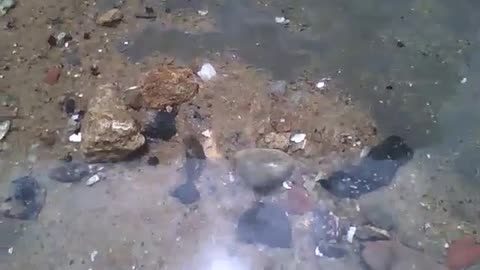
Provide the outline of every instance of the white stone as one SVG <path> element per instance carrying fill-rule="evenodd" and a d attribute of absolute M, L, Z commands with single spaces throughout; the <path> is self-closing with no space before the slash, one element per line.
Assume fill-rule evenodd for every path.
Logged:
<path fill-rule="evenodd" d="M 88 186 L 92 186 L 101 180 L 100 176 L 97 174 L 95 174 L 86 181 L 86 185 Z"/>
<path fill-rule="evenodd" d="M 275 17 L 275 22 L 279 24 L 287 24 L 291 21 L 289 20 L 284 17 Z"/>
<path fill-rule="evenodd" d="M 302 133 L 296 133 L 298 134 L 294 134 L 290 139 L 290 141 L 296 143 L 300 143 L 304 141 L 306 137 L 306 134 Z"/>
<path fill-rule="evenodd" d="M 198 10 L 198 14 L 201 16 L 206 16 L 208 14 L 208 10 Z"/>
<path fill-rule="evenodd" d="M 81 133 L 76 133 L 78 134 L 74 134 L 70 135 L 69 140 L 71 142 L 73 142 L 78 143 L 82 141 L 82 137 Z"/>
<path fill-rule="evenodd" d="M 204 63 L 206 64 L 203 64 L 200 70 L 200 71 L 197 72 L 197 75 L 204 81 L 208 81 L 214 78 L 217 74 L 213 66 L 209 63 Z"/>
<path fill-rule="evenodd" d="M 353 243 L 353 239 L 356 232 L 357 227 L 351 226 L 348 231 L 347 234 L 347 240 L 349 243 Z"/>
<path fill-rule="evenodd" d="M 10 120 L 7 120 L 0 123 L 0 141 L 4 139 L 9 130 L 10 130 L 11 122 Z"/>

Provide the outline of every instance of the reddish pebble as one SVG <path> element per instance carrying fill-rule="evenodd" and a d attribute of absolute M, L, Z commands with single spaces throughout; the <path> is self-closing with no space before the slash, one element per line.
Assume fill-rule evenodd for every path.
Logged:
<path fill-rule="evenodd" d="M 288 191 L 287 195 L 288 211 L 289 214 L 302 215 L 312 210 L 314 206 L 314 204 L 305 189 L 300 187 L 294 186 L 293 188 Z"/>
<path fill-rule="evenodd" d="M 44 79 L 44 82 L 47 84 L 52 85 L 58 82 L 59 79 L 61 74 L 61 67 L 57 66 L 56 66 L 49 69 Z"/>
<path fill-rule="evenodd" d="M 450 270 L 458 270 L 470 267 L 480 262 L 480 244 L 476 243 L 475 239 L 471 236 L 469 236 L 459 240 L 453 241 L 448 249 L 447 254 L 447 264 Z"/>

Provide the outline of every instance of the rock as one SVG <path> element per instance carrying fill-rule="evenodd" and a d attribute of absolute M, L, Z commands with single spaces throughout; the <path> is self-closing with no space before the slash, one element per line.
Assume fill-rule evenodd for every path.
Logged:
<path fill-rule="evenodd" d="M 30 176 L 25 176 L 13 180 L 10 184 L 10 191 L 9 196 L 6 201 L 9 205 L 2 205 L 3 211 L 3 215 L 8 218 L 12 218 L 24 220 L 32 220 L 37 218 L 44 204 L 46 196 L 46 190 L 38 183 L 36 179 Z"/>
<path fill-rule="evenodd" d="M 124 98 L 125 103 L 130 107 L 135 110 L 140 110 L 143 106 L 143 99 L 142 94 L 138 91 L 132 90 L 126 92 Z"/>
<path fill-rule="evenodd" d="M 312 235 L 315 243 L 336 242 L 340 240 L 342 233 L 342 227 L 340 223 L 340 218 L 333 213 L 327 210 L 315 209 L 313 213 L 312 230 Z"/>
<path fill-rule="evenodd" d="M 373 242 L 369 242 L 365 243 L 361 255 L 364 262 L 368 265 L 371 270 L 411 270 L 415 269 L 428 270 L 448 270 L 445 266 L 439 264 L 421 252 L 409 248 L 395 241 L 377 241 Z"/>
<path fill-rule="evenodd" d="M 48 146 L 52 146 L 56 143 L 57 139 L 57 134 L 54 130 L 50 130 L 46 129 L 41 131 L 38 136 L 40 140 L 44 145 Z"/>
<path fill-rule="evenodd" d="M 159 164 L 159 160 L 158 157 L 154 156 L 150 156 L 149 158 L 148 156 L 147 163 L 150 166 L 157 166 Z"/>
<path fill-rule="evenodd" d="M 276 132 L 281 133 L 290 132 L 292 128 L 292 120 L 286 115 L 282 114 L 278 115 L 274 113 L 272 114 L 272 118 L 270 122 L 273 128 Z"/>
<path fill-rule="evenodd" d="M 175 188 L 175 190 L 171 192 L 171 196 L 179 200 L 182 204 L 187 205 L 197 202 L 200 198 L 200 194 L 198 190 L 193 182 L 189 181 Z"/>
<path fill-rule="evenodd" d="M 171 106 L 178 105 L 190 100 L 198 93 L 199 85 L 196 81 L 194 72 L 190 69 L 181 67 L 167 66 L 163 66 L 146 73 L 140 84 L 143 97 L 146 106 L 152 109 L 162 109 L 169 105 Z"/>
<path fill-rule="evenodd" d="M 111 27 L 115 26 L 122 21 L 123 17 L 123 15 L 120 9 L 114 8 L 110 10 L 97 17 L 96 22 L 99 25 L 104 26 Z"/>
<path fill-rule="evenodd" d="M 88 109 L 82 124 L 81 135 L 82 133 L 82 140 L 80 149 L 86 159 L 91 162 L 119 161 L 124 159 L 144 145 L 145 141 L 144 137 L 140 132 L 140 127 L 138 124 L 128 112 L 126 106 L 118 96 L 118 90 L 116 86 L 112 84 L 101 85 L 97 90 L 96 94 L 89 102 Z"/>
<path fill-rule="evenodd" d="M 274 248 L 290 248 L 292 243 L 292 229 L 288 218 L 284 210 L 272 204 L 258 203 L 251 208 L 245 211 L 239 218 L 236 234 L 239 241 L 250 244 L 262 244 Z"/>
<path fill-rule="evenodd" d="M 175 113 L 171 112 L 166 112 L 160 111 L 155 113 L 151 120 L 147 122 L 144 129 L 144 133 L 146 137 L 157 139 L 161 139 L 165 141 L 169 140 L 176 135 L 177 131 L 176 126 Z"/>
<path fill-rule="evenodd" d="M 9 120 L 4 121 L 0 122 L 0 141 L 4 139 L 5 138 L 7 134 L 10 129 L 11 125 L 11 121 Z"/>
<path fill-rule="evenodd" d="M 288 149 L 289 145 L 289 141 L 290 133 L 276 133 L 272 132 L 264 136 L 263 140 L 265 144 L 266 147 L 272 149 L 276 149 L 280 150 L 285 151 Z"/>
<path fill-rule="evenodd" d="M 397 228 L 396 221 L 396 217 L 394 217 L 391 211 L 388 206 L 388 202 L 373 200 L 366 198 L 361 198 L 359 201 L 360 210 L 362 214 L 368 222 L 374 226 L 384 230 L 389 231 Z"/>
<path fill-rule="evenodd" d="M 274 95 L 278 96 L 282 96 L 285 95 L 287 88 L 287 82 L 283 80 L 279 81 L 276 81 L 271 84 L 268 93 Z"/>
<path fill-rule="evenodd" d="M 92 176 L 86 181 L 86 185 L 88 186 L 92 186 L 97 183 L 101 180 L 101 177 L 97 174 L 96 174 Z"/>
<path fill-rule="evenodd" d="M 298 215 L 302 215 L 312 210 L 314 206 L 314 203 L 310 197 L 305 189 L 300 187 L 294 186 L 287 192 L 287 203 L 288 213 L 291 214 Z"/>
<path fill-rule="evenodd" d="M 59 65 L 52 67 L 48 70 L 46 75 L 44 79 L 44 83 L 51 85 L 53 85 L 57 83 L 61 75 L 62 67 Z"/>
<path fill-rule="evenodd" d="M 258 192 L 268 192 L 279 186 L 292 175 L 294 168 L 294 163 L 292 158 L 282 151 L 274 149 L 269 149 L 255 148 L 242 150 L 235 154 L 233 159 L 236 173 L 253 189 Z"/>
<path fill-rule="evenodd" d="M 59 182 L 68 183 L 72 183 L 81 181 L 84 178 L 90 173 L 90 171 L 87 165 L 82 163 L 67 163 L 62 165 L 51 170 L 49 174 L 50 178 Z"/>
<path fill-rule="evenodd" d="M 64 102 L 64 110 L 66 114 L 70 115 L 74 113 L 75 111 L 75 100 L 72 98 L 66 98 Z"/>
<path fill-rule="evenodd" d="M 448 249 L 447 254 L 447 264 L 450 270 L 456 270 L 465 269 L 479 263 L 480 261 L 480 244 L 478 244 L 473 236 L 467 236 L 465 238 L 453 241 Z"/>

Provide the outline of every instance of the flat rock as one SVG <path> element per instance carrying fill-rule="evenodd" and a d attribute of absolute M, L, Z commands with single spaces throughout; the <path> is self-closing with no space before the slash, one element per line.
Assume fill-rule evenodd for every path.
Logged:
<path fill-rule="evenodd" d="M 273 132 L 266 134 L 263 140 L 265 145 L 267 148 L 276 149 L 280 150 L 285 151 L 288 149 L 290 142 L 289 137 L 290 139 L 290 133 L 278 133 Z"/>
<path fill-rule="evenodd" d="M 170 194 L 173 197 L 179 200 L 182 204 L 187 205 L 192 204 L 196 202 L 200 199 L 200 194 L 198 190 L 193 182 L 187 182 L 185 183 L 180 185 L 173 190 Z"/>
<path fill-rule="evenodd" d="M 169 105 L 172 106 L 181 104 L 190 100 L 198 93 L 199 85 L 196 81 L 194 72 L 190 69 L 168 65 L 166 66 L 162 66 L 146 73 L 140 82 L 144 103 L 149 109 L 162 109 Z"/>
<path fill-rule="evenodd" d="M 116 86 L 112 84 L 101 85 L 97 90 L 96 95 L 89 102 L 88 109 L 82 124 L 82 140 L 80 149 L 86 160 L 90 162 L 97 162 L 118 161 L 124 159 L 144 145 L 145 141 L 144 136 L 140 133 L 141 129 L 140 126 L 129 113 L 126 106 L 118 95 L 118 90 Z"/>
<path fill-rule="evenodd" d="M 240 242 L 251 244 L 262 244 L 274 248 L 290 248 L 292 243 L 292 231 L 290 223 L 284 210 L 272 204 L 258 203 L 251 208 L 247 210 L 240 216 L 237 227 L 237 237 Z"/>
<path fill-rule="evenodd" d="M 84 178 L 90 173 L 88 165 L 81 163 L 65 163 L 65 164 L 55 168 L 50 171 L 49 176 L 53 180 L 64 183 L 72 183 L 81 181 Z"/>
<path fill-rule="evenodd" d="M 46 196 L 46 190 L 40 185 L 36 179 L 30 176 L 26 176 L 15 179 L 10 184 L 9 198 L 6 201 L 8 205 L 2 205 L 2 212 L 5 217 L 23 220 L 32 220 L 37 218 L 44 204 Z"/>
<path fill-rule="evenodd" d="M 123 15 L 121 11 L 117 8 L 113 8 L 102 14 L 97 17 L 96 22 L 98 25 L 111 27 L 116 25 L 117 24 L 123 19 Z"/>
<path fill-rule="evenodd" d="M 292 174 L 295 166 L 292 158 L 287 154 L 279 150 L 273 149 L 254 148 L 239 151 L 234 156 L 234 165 L 236 173 L 253 189 L 260 192 L 268 192 L 277 187 L 282 185 L 283 181 L 288 180 Z"/>

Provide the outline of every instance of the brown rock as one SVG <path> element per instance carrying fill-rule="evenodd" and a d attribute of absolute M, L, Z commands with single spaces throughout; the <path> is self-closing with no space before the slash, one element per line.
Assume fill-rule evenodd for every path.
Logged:
<path fill-rule="evenodd" d="M 115 8 L 114 8 L 97 17 L 96 22 L 98 25 L 111 27 L 116 25 L 123 19 L 123 15 L 121 11 L 119 9 Z"/>
<path fill-rule="evenodd" d="M 289 144 L 290 133 L 280 133 L 282 134 L 271 132 L 265 136 L 263 140 L 267 148 L 283 150 L 284 151 L 288 150 Z"/>
<path fill-rule="evenodd" d="M 54 66 L 48 70 L 46 75 L 44 79 L 44 81 L 46 84 L 53 85 L 57 83 L 59 79 L 61 74 L 62 68 L 61 66 Z"/>
<path fill-rule="evenodd" d="M 130 154 L 145 144 L 145 138 L 140 132 L 140 127 L 127 110 L 126 106 L 118 96 L 118 87 L 112 84 L 107 84 L 99 87 L 94 97 L 90 100 L 85 118 L 82 123 L 82 136 L 81 149 L 82 153 L 87 160 L 91 162 L 116 161 L 124 159 Z"/>
<path fill-rule="evenodd" d="M 190 69 L 181 67 L 167 66 L 163 66 L 148 72 L 146 74 L 140 83 L 142 91 L 143 98 L 146 106 L 152 109 L 162 109 L 169 105 L 171 106 L 180 104 L 190 100 L 198 93 L 199 86 L 195 79 L 194 72 Z"/>

